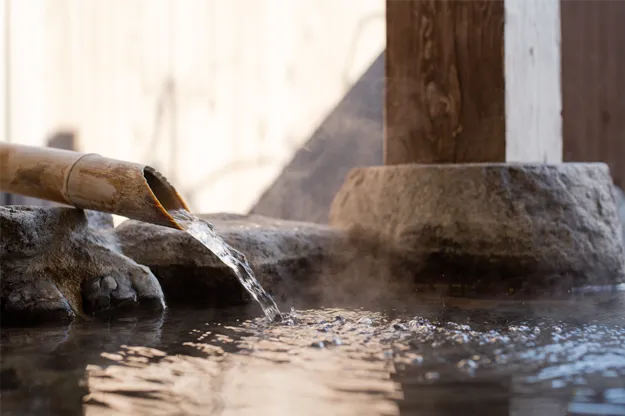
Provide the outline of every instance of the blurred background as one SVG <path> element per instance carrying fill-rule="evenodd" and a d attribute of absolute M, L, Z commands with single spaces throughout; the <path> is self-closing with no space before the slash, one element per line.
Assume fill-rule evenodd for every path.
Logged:
<path fill-rule="evenodd" d="M 58 147 L 148 164 L 162 172 L 197 212 L 257 213 L 288 219 L 325 222 L 331 201 L 350 167 L 382 164 L 385 24 L 385 0 L 0 0 L 0 130 L 4 141 L 34 145 Z M 625 78 L 620 74 L 625 66 L 625 1 L 614 0 L 596 1 L 561 0 L 563 160 L 608 162 L 617 186 L 625 186 Z M 0 204 L 42 203 L 33 199 L 0 194 Z"/>
<path fill-rule="evenodd" d="M 1 0 L 0 67 L 0 130 L 7 141 L 32 145 L 63 147 L 151 165 L 166 175 L 196 212 L 226 211 L 246 214 L 330 112 L 385 48 L 385 0 L 114 0 L 106 1 L 64 0 Z"/>

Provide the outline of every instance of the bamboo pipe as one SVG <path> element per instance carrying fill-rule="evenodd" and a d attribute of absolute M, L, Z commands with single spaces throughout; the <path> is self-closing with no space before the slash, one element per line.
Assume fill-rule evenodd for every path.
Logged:
<path fill-rule="evenodd" d="M 123 216 L 133 219 L 173 228 L 182 229 L 167 211 L 180 210 L 190 211 L 186 204 L 174 188 L 163 176 L 150 166 L 107 158 L 94 154 L 87 154 L 59 149 L 27 146 L 0 142 L 0 191 L 32 197 L 69 205 L 82 209 L 94 210 Z"/>

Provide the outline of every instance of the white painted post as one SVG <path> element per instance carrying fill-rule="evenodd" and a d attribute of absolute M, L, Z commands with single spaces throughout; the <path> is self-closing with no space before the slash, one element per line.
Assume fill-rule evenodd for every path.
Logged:
<path fill-rule="evenodd" d="M 561 51 L 560 0 L 505 0 L 505 78 L 506 136 L 506 162 L 533 162 L 556 163 L 562 162 L 563 147 L 562 140 Z"/>

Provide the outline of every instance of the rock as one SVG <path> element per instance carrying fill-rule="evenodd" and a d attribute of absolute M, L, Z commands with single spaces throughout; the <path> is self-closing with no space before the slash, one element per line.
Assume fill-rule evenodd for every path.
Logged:
<path fill-rule="evenodd" d="M 232 247 L 245 254 L 261 285 L 272 294 L 277 302 L 287 300 L 297 302 L 296 298 L 309 299 L 318 289 L 314 282 L 329 262 L 336 243 L 343 237 L 343 232 L 326 226 L 273 219 L 256 215 L 248 216 L 229 214 L 212 214 L 200 216 L 213 224 L 218 234 Z M 148 266 L 161 282 L 168 303 L 191 303 L 215 306 L 229 306 L 246 303 L 248 298 L 232 272 L 218 258 L 185 232 L 135 221 L 129 220 L 119 225 L 116 230 L 124 253 L 139 263 Z"/>
<path fill-rule="evenodd" d="M 50 321 L 71 321 L 76 315 L 101 313 L 131 309 L 138 307 L 161 311 L 164 307 L 163 295 L 157 280 L 149 270 L 121 254 L 113 232 L 113 221 L 110 215 L 68 208 L 39 208 L 23 206 L 0 207 L 0 283 L 1 287 L 0 306 L 2 324 L 26 325 Z"/>
<path fill-rule="evenodd" d="M 615 192 L 618 216 L 620 220 L 622 228 L 622 239 L 625 246 L 625 193 L 620 188 L 615 186 L 614 188 Z"/>
<path fill-rule="evenodd" d="M 583 285 L 607 285 L 623 282 L 625 278 L 623 250 L 608 168 L 603 164 L 566 164 L 553 165 L 495 164 L 441 165 L 406 165 L 353 169 L 333 202 L 330 216 L 332 225 L 346 228 L 373 241 L 378 239 L 386 246 L 391 265 L 411 278 L 421 287 L 442 285 L 448 291 L 455 285 L 464 293 L 529 294 L 566 292 Z"/>

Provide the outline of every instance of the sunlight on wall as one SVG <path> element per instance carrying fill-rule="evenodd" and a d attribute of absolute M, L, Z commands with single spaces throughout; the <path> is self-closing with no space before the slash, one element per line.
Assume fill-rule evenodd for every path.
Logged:
<path fill-rule="evenodd" d="M 150 164 L 166 175 L 196 211 L 209 212 L 225 211 L 245 213 L 354 82 L 384 48 L 384 0 L 129 0 L 122 2 L 87 2 L 79 0 L 2 0 L 8 2 L 9 40 L 9 141 L 43 145 L 54 131 L 71 128 L 77 132 L 80 151 Z"/>

